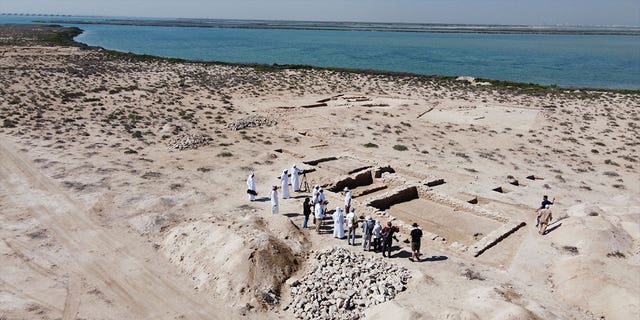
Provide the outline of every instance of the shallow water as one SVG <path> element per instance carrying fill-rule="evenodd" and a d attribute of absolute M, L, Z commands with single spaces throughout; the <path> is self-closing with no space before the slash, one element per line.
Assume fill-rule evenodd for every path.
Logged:
<path fill-rule="evenodd" d="M 584 87 L 640 89 L 640 36 L 616 35 L 502 34 L 469 33 L 401 32 L 322 30 L 215 28 L 118 25 L 66 24 L 80 27 L 86 31 L 75 40 L 88 44 L 121 51 L 197 60 L 252 63 L 300 64 L 317 66 L 368 69 L 457 76 L 462 75 L 503 80 Z M 0 23 L 24 23 L 37 19 L 56 20 L 51 17 L 0 16 Z"/>

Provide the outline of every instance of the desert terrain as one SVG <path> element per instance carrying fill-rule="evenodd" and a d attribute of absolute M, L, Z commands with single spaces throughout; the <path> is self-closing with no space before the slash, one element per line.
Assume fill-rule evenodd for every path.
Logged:
<path fill-rule="evenodd" d="M 640 316 L 640 94 L 636 92 L 581 90 L 488 83 L 466 77 L 452 78 L 301 68 L 276 68 L 202 63 L 116 53 L 69 43 L 60 27 L 0 27 L 0 319 L 288 319 L 307 318 L 344 319 L 632 319 Z M 273 216 L 268 198 L 271 185 L 279 185 L 278 175 L 295 164 L 306 172 L 306 183 L 324 187 L 331 211 L 341 204 L 345 185 L 353 190 L 355 213 L 400 226 L 401 231 L 391 259 L 382 256 L 332 237 L 329 220 L 321 232 L 301 228 L 304 191 L 280 200 L 279 214 Z M 358 287 L 358 282 L 335 286 L 329 280 L 342 275 L 349 264 L 382 280 L 390 269 L 398 273 L 393 295 Z M 546 235 L 538 235 L 534 214 L 544 195 L 557 199 L 552 208 L 554 218 Z M 415 221 L 424 232 L 421 262 L 411 262 L 408 232 Z M 362 300 L 336 305 L 339 298 L 324 298 L 319 292 L 348 297 L 375 294 L 380 300 Z M 248 202 L 245 181 L 254 172 L 259 199 Z"/>

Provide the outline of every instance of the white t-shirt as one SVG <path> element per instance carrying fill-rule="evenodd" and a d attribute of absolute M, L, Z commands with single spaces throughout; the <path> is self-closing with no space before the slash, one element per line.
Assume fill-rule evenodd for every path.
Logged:
<path fill-rule="evenodd" d="M 347 221 L 347 225 L 349 228 L 354 227 L 353 221 L 355 217 L 355 213 L 353 212 L 349 212 L 346 217 Z"/>

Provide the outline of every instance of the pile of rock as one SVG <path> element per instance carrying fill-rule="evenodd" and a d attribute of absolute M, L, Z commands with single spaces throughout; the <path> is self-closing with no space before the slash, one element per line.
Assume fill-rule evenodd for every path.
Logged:
<path fill-rule="evenodd" d="M 209 136 L 205 134 L 201 133 L 191 132 L 186 132 L 171 138 L 167 141 L 168 147 L 179 150 L 192 149 L 196 149 L 202 146 L 208 145 L 213 139 Z"/>
<path fill-rule="evenodd" d="M 255 115 L 251 115 L 246 117 L 239 119 L 227 125 L 229 129 L 235 130 L 236 131 L 241 130 L 252 127 L 269 126 L 277 125 L 277 121 L 267 118 L 263 116 Z"/>
<path fill-rule="evenodd" d="M 359 319 L 363 317 L 365 308 L 391 300 L 400 292 L 405 290 L 405 285 L 411 273 L 405 268 L 389 262 L 380 258 L 370 258 L 343 248 L 335 247 L 330 249 L 312 253 L 310 272 L 301 280 L 291 279 L 287 282 L 291 287 L 292 302 L 287 305 L 285 309 L 290 309 L 298 319 Z"/>

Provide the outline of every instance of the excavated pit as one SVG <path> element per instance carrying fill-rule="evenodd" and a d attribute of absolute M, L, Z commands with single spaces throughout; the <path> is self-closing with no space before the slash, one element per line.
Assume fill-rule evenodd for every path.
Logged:
<path fill-rule="evenodd" d="M 374 171 L 374 178 L 381 178 L 383 173 L 395 173 L 396 171 L 390 166 L 383 166 L 385 167 L 380 167 Z"/>
<path fill-rule="evenodd" d="M 368 205 L 375 208 L 379 210 L 386 210 L 397 204 L 410 201 L 419 198 L 417 187 L 411 187 L 400 191 L 387 197 L 381 199 L 377 199 L 372 201 Z"/>
<path fill-rule="evenodd" d="M 364 166 L 353 169 L 348 172 L 348 174 L 352 174 L 365 170 L 372 168 L 371 164 L 366 166 Z"/>
<path fill-rule="evenodd" d="M 437 180 L 433 180 L 426 183 L 425 185 L 429 187 L 433 187 L 445 184 L 446 183 L 444 179 L 435 179 Z"/>
<path fill-rule="evenodd" d="M 322 158 L 314 160 L 307 161 L 303 161 L 304 164 L 309 165 L 316 166 L 320 163 L 332 161 L 338 160 L 338 158 L 336 157 L 324 157 L 326 158 Z"/>
<path fill-rule="evenodd" d="M 500 186 L 498 187 L 497 187 L 491 190 L 498 193 L 507 193 L 511 191 L 507 189 Z"/>
<path fill-rule="evenodd" d="M 346 186 L 350 189 L 355 189 L 359 187 L 368 186 L 373 184 L 373 177 L 372 173 L 369 169 L 368 171 L 362 172 L 354 177 L 347 177 L 343 179 L 338 181 L 332 186 L 326 189 L 332 192 L 339 192 L 343 191 Z"/>
<path fill-rule="evenodd" d="M 469 246 L 477 242 L 478 235 L 486 235 L 501 227 L 503 224 L 495 220 L 489 218 L 476 215 L 468 212 L 457 210 L 453 207 L 422 198 L 412 199 L 413 200 L 398 203 L 393 205 L 387 210 L 389 214 L 407 223 L 418 223 L 423 230 L 436 234 L 440 236 L 450 243 L 457 242 Z"/>

